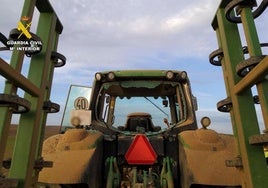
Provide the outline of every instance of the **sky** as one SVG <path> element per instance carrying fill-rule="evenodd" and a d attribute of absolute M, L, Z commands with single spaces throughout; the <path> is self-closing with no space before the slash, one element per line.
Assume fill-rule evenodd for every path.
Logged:
<path fill-rule="evenodd" d="M 198 123 L 202 116 L 209 116 L 212 121 L 211 128 L 221 132 L 231 132 L 230 114 L 218 112 L 216 108 L 217 102 L 227 97 L 221 67 L 217 67 L 210 64 L 208 58 L 209 54 L 218 48 L 216 34 L 210 25 L 221 0 L 194 0 L 190 1 L 174 0 L 57 0 L 50 0 L 52 5 L 64 28 L 58 42 L 58 51 L 67 57 L 67 62 L 64 67 L 55 69 L 51 97 L 51 101 L 61 104 L 61 112 L 48 116 L 47 125 L 60 125 L 70 84 L 91 86 L 95 73 L 99 71 L 129 69 L 166 69 L 185 70 L 190 78 L 193 94 L 197 97 L 199 109 L 197 113 Z M 0 32 L 7 36 L 10 30 L 17 27 L 17 23 L 20 19 L 23 4 L 23 0 L 1 0 L 0 13 Z M 268 30 L 267 18 L 268 14 L 267 10 L 256 21 L 256 25 L 261 42 L 268 42 L 268 35 L 263 32 Z M 34 32 L 38 18 L 38 13 L 35 14 L 30 31 Z M 2 58 L 9 62 L 11 52 L 0 52 Z M 4 79 L 0 77 L 0 91 L 3 90 Z M 26 64 L 24 69 L 27 73 L 27 62 L 30 58 L 25 58 Z"/>

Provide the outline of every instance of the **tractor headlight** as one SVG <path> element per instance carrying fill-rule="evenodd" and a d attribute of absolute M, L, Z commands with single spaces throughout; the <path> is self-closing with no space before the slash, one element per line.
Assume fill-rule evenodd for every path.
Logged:
<path fill-rule="evenodd" d="M 209 117 L 203 117 L 201 120 L 201 124 L 204 129 L 205 129 L 210 125 L 211 121 Z"/>
<path fill-rule="evenodd" d="M 167 71 L 166 76 L 166 78 L 170 80 L 174 78 L 174 73 L 171 71 Z"/>
<path fill-rule="evenodd" d="M 95 75 L 95 79 L 98 81 L 100 81 L 102 78 L 102 74 L 100 73 L 96 73 Z"/>
<path fill-rule="evenodd" d="M 111 81 L 115 79 L 115 75 L 114 72 L 109 72 L 107 76 L 107 78 L 110 82 Z"/>
<path fill-rule="evenodd" d="M 180 78 L 183 80 L 186 80 L 187 78 L 187 73 L 184 71 L 183 70 L 180 74 Z"/>

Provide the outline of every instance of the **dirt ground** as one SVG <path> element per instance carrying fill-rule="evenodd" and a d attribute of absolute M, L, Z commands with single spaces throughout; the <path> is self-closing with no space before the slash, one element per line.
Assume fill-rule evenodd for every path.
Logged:
<path fill-rule="evenodd" d="M 58 134 L 60 129 L 60 126 L 54 125 L 48 125 L 47 127 L 46 125 L 45 137 L 47 137 L 53 135 Z M 11 125 L 9 134 L 11 135 L 9 136 L 15 136 L 16 134 L 17 129 L 17 125 Z"/>
<path fill-rule="evenodd" d="M 17 129 L 17 125 L 11 125 L 10 128 L 7 144 L 5 153 L 4 158 L 5 159 L 11 158 L 12 156 L 14 143 L 15 141 Z M 44 137 L 45 139 L 48 138 L 48 137 L 59 133 L 60 127 L 61 126 L 46 126 L 45 134 Z M 3 172 L 4 171 L 2 175 L 7 173 L 7 172 L 4 168 Z M 0 175 L 1 177 L 1 173 Z"/>
<path fill-rule="evenodd" d="M 12 154 L 12 150 L 15 140 L 17 129 L 17 125 L 11 125 L 10 128 L 8 140 L 5 157 L 9 157 L 10 154 Z M 46 126 L 45 135 L 44 134 L 44 139 L 48 138 L 48 137 L 59 133 L 60 127 L 61 126 L 57 126 L 53 125 L 54 126 Z"/>

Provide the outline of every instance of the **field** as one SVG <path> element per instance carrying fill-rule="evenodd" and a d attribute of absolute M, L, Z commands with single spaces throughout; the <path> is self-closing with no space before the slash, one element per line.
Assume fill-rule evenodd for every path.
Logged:
<path fill-rule="evenodd" d="M 12 157 L 13 148 L 15 140 L 17 128 L 17 125 L 11 125 L 10 128 L 9 135 L 6 148 L 4 159 L 7 159 Z M 45 136 L 44 134 L 45 139 L 48 137 L 59 133 L 59 131 L 60 127 L 58 126 L 47 126 L 45 132 Z M 5 173 L 3 173 L 4 175 L 6 174 L 6 170 L 2 171 Z M 1 173 L 0 175 L 1 177 Z"/>

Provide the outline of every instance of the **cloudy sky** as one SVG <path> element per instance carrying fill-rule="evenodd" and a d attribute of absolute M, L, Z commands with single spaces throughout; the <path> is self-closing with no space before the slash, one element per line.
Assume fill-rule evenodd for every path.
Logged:
<path fill-rule="evenodd" d="M 61 113 L 48 116 L 48 124 L 60 124 L 68 91 L 70 84 L 84 85 L 91 86 L 95 72 L 106 70 L 129 69 L 174 69 L 187 71 L 191 81 L 193 93 L 198 99 L 199 110 L 198 115 L 198 122 L 203 115 L 211 117 L 214 128 L 220 131 L 231 131 L 231 126 L 228 115 L 216 111 L 216 103 L 226 97 L 221 67 L 212 66 L 208 61 L 208 57 L 211 52 L 218 48 L 216 35 L 211 26 L 211 22 L 219 5 L 220 0 L 194 0 L 190 1 L 174 0 L 50 0 L 51 3 L 64 27 L 58 46 L 58 51 L 66 56 L 67 62 L 65 66 L 55 70 L 51 99 L 61 105 Z M 16 27 L 22 10 L 23 0 L 1 0 L 0 13 L 0 31 L 7 36 L 10 30 Z M 261 42 L 268 42 L 268 36 L 263 34 L 268 29 L 267 18 L 267 10 L 256 22 L 259 35 Z M 10 57 L 11 52 L 0 52 L 2 58 L 8 61 Z M 36 14 L 31 30 L 33 33 L 36 25 L 38 14 Z M 0 78 L 0 89 L 3 89 L 4 78 Z M 29 59 L 25 58 L 26 64 Z"/>

